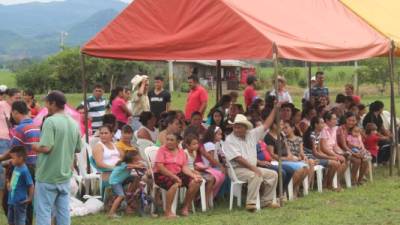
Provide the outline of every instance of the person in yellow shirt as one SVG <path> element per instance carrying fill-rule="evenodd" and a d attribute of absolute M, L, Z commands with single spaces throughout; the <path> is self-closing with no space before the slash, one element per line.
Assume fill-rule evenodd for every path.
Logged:
<path fill-rule="evenodd" d="M 133 136 L 133 131 L 132 127 L 128 125 L 124 125 L 121 130 L 121 137 L 120 139 L 115 145 L 120 152 L 121 154 L 121 158 L 123 158 L 126 152 L 133 151 L 137 151 L 137 149 L 136 147 L 132 145 L 131 141 Z"/>

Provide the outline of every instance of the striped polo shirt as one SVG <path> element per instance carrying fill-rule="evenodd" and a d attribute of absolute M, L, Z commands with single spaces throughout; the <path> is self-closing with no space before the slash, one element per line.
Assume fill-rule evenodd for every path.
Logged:
<path fill-rule="evenodd" d="M 23 146 L 25 147 L 27 151 L 27 155 L 26 164 L 35 165 L 37 156 L 36 152 L 32 150 L 32 145 L 35 144 L 39 143 L 40 139 L 40 130 L 38 126 L 34 125 L 33 120 L 29 118 L 30 119 L 25 119 L 20 122 L 14 129 L 12 133 L 13 133 L 13 136 L 11 140 L 11 147 L 18 146 Z"/>
<path fill-rule="evenodd" d="M 103 125 L 102 121 L 106 111 L 106 106 L 107 102 L 102 96 L 98 101 L 94 96 L 90 96 L 87 100 L 88 108 L 88 117 L 91 118 L 92 122 L 92 128 L 94 133 L 98 128 L 99 128 Z"/>

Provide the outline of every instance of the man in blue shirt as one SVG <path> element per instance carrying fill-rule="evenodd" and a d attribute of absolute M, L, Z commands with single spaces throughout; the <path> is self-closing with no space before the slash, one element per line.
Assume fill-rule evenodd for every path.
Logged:
<path fill-rule="evenodd" d="M 318 71 L 316 74 L 316 84 L 311 88 L 311 92 L 310 94 L 311 98 L 311 102 L 315 104 L 315 103 L 321 96 L 327 97 L 329 103 L 329 89 L 326 87 L 324 87 L 324 74 L 322 71 Z"/>

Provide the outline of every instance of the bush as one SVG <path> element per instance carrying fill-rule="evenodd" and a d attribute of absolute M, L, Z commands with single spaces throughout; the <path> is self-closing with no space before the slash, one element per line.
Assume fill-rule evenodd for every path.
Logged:
<path fill-rule="evenodd" d="M 65 50 L 42 61 L 34 63 L 16 72 L 16 80 L 19 87 L 32 89 L 35 93 L 43 93 L 47 91 L 56 89 L 65 92 L 82 92 L 83 88 L 82 75 L 80 60 L 80 52 L 78 47 Z M 154 74 L 154 67 L 144 62 L 137 62 L 118 60 L 102 59 L 91 57 L 86 57 L 86 79 L 89 91 L 97 83 L 103 84 L 106 89 L 117 85 L 126 86 L 130 85 L 130 79 L 136 74 Z"/>
<path fill-rule="evenodd" d="M 188 93 L 190 90 L 189 84 L 186 82 L 184 82 L 180 84 L 180 88 L 181 92 L 183 92 Z"/>
<path fill-rule="evenodd" d="M 298 84 L 298 86 L 302 88 L 306 88 L 307 86 L 307 81 L 304 79 L 300 79 L 297 84 Z"/>

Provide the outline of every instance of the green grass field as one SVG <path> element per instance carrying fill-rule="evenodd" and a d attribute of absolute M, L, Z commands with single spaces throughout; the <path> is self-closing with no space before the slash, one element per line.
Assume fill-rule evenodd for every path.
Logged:
<path fill-rule="evenodd" d="M 283 224 L 288 225 L 395 225 L 400 224 L 400 206 L 398 202 L 400 193 L 399 177 L 388 177 L 388 168 L 379 168 L 374 171 L 374 181 L 363 186 L 349 189 L 339 193 L 327 191 L 320 193 L 313 191 L 307 196 L 291 202 L 286 203 L 283 208 L 273 210 L 269 209 L 265 209 L 253 214 L 246 211 L 242 208 L 235 207 L 233 211 L 229 211 L 228 206 L 228 201 L 217 203 L 214 210 L 203 213 L 198 212 L 186 218 L 179 218 L 175 220 L 166 220 L 162 218 L 144 218 L 136 215 L 126 216 L 114 220 L 108 219 L 104 213 L 82 217 L 76 217 L 72 219 L 72 225 L 124 225 L 139 224 L 143 225 L 158 224 L 167 225 L 171 224 L 182 225 L 212 224 L 219 225 L 254 225 L 258 224 L 279 225 Z M 0 224 L 6 224 L 5 216 L 0 215 Z"/>
<path fill-rule="evenodd" d="M 0 85 L 6 85 L 8 87 L 15 87 L 16 85 L 15 74 L 6 70 L 0 70 Z"/>

